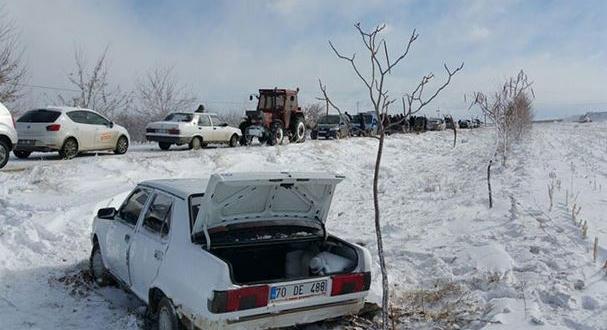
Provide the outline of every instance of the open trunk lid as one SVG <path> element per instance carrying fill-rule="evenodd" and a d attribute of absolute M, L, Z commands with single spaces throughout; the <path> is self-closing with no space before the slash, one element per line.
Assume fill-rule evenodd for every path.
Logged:
<path fill-rule="evenodd" d="M 207 241 L 207 248 L 210 248 L 209 229 L 233 224 L 260 221 L 277 221 L 310 220 L 325 223 L 336 184 L 343 180 L 343 176 L 326 173 L 282 172 L 260 172 L 256 173 L 238 173 L 214 174 L 209 179 L 201 205 L 193 226 L 192 234 L 204 233 Z"/>

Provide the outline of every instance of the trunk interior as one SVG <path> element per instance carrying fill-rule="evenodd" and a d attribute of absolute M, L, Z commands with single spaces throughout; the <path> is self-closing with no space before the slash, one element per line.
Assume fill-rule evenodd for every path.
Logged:
<path fill-rule="evenodd" d="M 217 248 L 213 249 L 212 254 L 225 261 L 229 266 L 233 283 L 238 284 L 250 284 L 262 282 L 275 282 L 302 279 L 312 277 L 351 272 L 358 263 L 358 255 L 355 249 L 346 243 L 330 236 L 326 241 L 322 239 L 290 242 L 260 244 L 252 246 Z"/>

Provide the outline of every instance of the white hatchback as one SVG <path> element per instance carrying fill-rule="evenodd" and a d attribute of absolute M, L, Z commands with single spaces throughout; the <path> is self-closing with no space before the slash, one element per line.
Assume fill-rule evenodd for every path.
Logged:
<path fill-rule="evenodd" d="M 33 151 L 44 152 L 58 151 L 62 158 L 69 159 L 74 157 L 80 152 L 110 150 L 117 154 L 123 154 L 127 152 L 130 141 L 129 134 L 125 128 L 114 123 L 100 114 L 89 109 L 66 107 L 47 107 L 47 108 L 28 111 L 17 120 L 16 127 L 19 135 L 19 139 L 14 151 L 15 155 L 19 158 L 27 158 Z"/>
<path fill-rule="evenodd" d="M 13 118 L 11 114 L 5 106 L 0 102 L 0 168 L 4 167 L 8 161 L 10 152 L 17 143 L 17 133 L 15 129 L 15 123 Z"/>
<path fill-rule="evenodd" d="M 156 318 L 159 329 L 177 329 L 184 325 L 189 329 L 262 329 L 297 325 L 357 313 L 362 308 L 370 286 L 371 255 L 367 249 L 335 237 L 326 231 L 325 224 L 336 185 L 344 177 L 323 173 L 245 173 L 213 175 L 209 180 L 193 179 L 160 180 L 141 182 L 130 194 L 119 209 L 110 208 L 100 209 L 93 223 L 92 236 L 91 271 L 97 283 L 103 285 L 115 280 L 148 304 L 148 312 Z"/>
<path fill-rule="evenodd" d="M 190 149 L 198 149 L 210 143 L 220 143 L 227 144 L 232 147 L 237 146 L 242 134 L 241 129 L 230 126 L 213 113 L 192 112 L 172 112 L 164 120 L 156 122 L 149 123 L 146 128 L 146 139 L 149 141 L 158 142 L 159 146 L 162 150 L 168 150 L 172 144 L 179 145 L 187 144 Z"/>

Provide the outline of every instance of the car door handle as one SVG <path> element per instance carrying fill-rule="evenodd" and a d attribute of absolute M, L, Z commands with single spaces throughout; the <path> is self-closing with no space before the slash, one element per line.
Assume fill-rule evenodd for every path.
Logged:
<path fill-rule="evenodd" d="M 124 239 L 126 243 L 127 241 L 127 244 L 130 240 L 130 236 L 129 234 L 125 234 Z"/>
<path fill-rule="evenodd" d="M 215 127 L 212 129 L 216 130 L 218 128 Z"/>
<path fill-rule="evenodd" d="M 155 250 L 154 253 L 154 257 L 158 260 L 162 260 L 163 258 L 163 252 L 160 250 Z"/>

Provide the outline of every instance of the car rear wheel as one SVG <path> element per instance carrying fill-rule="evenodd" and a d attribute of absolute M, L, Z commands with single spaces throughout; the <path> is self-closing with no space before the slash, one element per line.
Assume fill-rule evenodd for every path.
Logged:
<path fill-rule="evenodd" d="M 62 147 L 59 152 L 59 155 L 64 159 L 71 159 L 77 156 L 78 152 L 78 145 L 77 141 L 73 138 L 68 138 L 64 143 Z"/>
<path fill-rule="evenodd" d="M 128 138 L 127 140 L 126 136 L 122 136 L 118 139 L 114 153 L 117 154 L 124 154 L 127 152 L 129 145 Z"/>
<path fill-rule="evenodd" d="M 159 142 L 159 148 L 162 150 L 169 150 L 169 149 L 171 145 L 170 143 L 164 142 Z"/>
<path fill-rule="evenodd" d="M 22 151 L 14 150 L 13 152 L 16 157 L 20 159 L 27 159 L 31 154 L 31 152 L 29 151 Z"/>
<path fill-rule="evenodd" d="M 202 139 L 199 137 L 193 137 L 189 145 L 189 149 L 195 150 L 199 150 L 202 146 Z"/>
<path fill-rule="evenodd" d="M 168 298 L 164 297 L 159 303 L 157 310 L 157 326 L 158 330 L 175 330 L 182 329 L 181 325 L 176 313 L 174 306 Z"/>
<path fill-rule="evenodd" d="M 236 147 L 239 141 L 239 138 L 237 134 L 233 134 L 229 142 L 229 146 L 232 147 Z"/>
<path fill-rule="evenodd" d="M 0 168 L 3 168 L 7 163 L 9 158 L 10 152 L 10 150 L 8 144 L 4 141 L 0 140 Z"/>
<path fill-rule="evenodd" d="M 95 244 L 91 253 L 90 261 L 89 265 L 90 267 L 90 271 L 94 281 L 100 286 L 106 286 L 112 284 L 112 279 L 108 271 L 105 267 L 103 263 L 103 259 L 101 253 L 101 251 L 98 244 Z"/>

